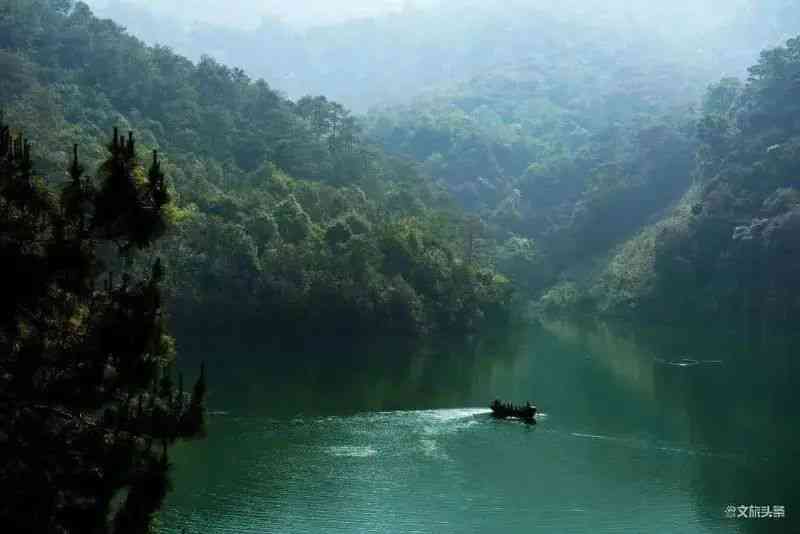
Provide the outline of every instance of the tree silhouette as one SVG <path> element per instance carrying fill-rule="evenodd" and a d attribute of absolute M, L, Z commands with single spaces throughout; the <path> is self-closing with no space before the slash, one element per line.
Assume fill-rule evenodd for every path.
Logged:
<path fill-rule="evenodd" d="M 188 403 L 172 379 L 174 348 L 165 328 L 159 283 L 163 277 L 162 263 L 157 260 L 148 279 L 137 280 L 125 272 L 119 284 L 104 263 L 103 247 L 114 242 L 120 255 L 147 247 L 166 230 L 163 208 L 170 201 L 156 153 L 148 174 L 138 164 L 133 134 L 121 138 L 115 130 L 108 158 L 99 170 L 100 185 L 85 177 L 74 146 L 68 181 L 59 197 L 34 172 L 30 144 L 20 135 L 14 135 L 0 114 L 0 251 L 6 274 L 0 277 L 0 482 L 6 496 L 0 503 L 0 531 L 9 532 L 65 533 L 70 532 L 147 533 L 153 513 L 159 508 L 169 487 L 167 447 L 175 439 L 204 433 L 205 367 Z M 101 290 L 96 282 L 104 278 Z"/>

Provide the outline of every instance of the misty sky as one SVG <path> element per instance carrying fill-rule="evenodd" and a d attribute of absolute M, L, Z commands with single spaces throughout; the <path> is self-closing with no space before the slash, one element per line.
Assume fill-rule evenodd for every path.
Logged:
<path fill-rule="evenodd" d="M 683 39 L 686 33 L 692 35 L 728 24 L 732 18 L 746 16 L 761 0 L 84 0 L 102 16 L 108 16 L 120 21 L 120 15 L 131 11 L 121 8 L 120 4 L 143 8 L 157 16 L 165 16 L 167 20 L 180 22 L 188 26 L 198 22 L 211 25 L 250 29 L 258 28 L 264 18 L 277 18 L 297 29 L 329 25 L 350 19 L 367 17 L 411 9 L 425 9 L 440 5 L 448 5 L 451 9 L 445 11 L 447 17 L 459 9 L 512 11 L 522 6 L 533 7 L 548 12 L 589 21 L 607 20 L 624 32 L 634 25 L 658 33 L 676 33 L 676 39 Z M 121 20 L 124 25 L 130 25 L 133 21 L 123 15 Z"/>
<path fill-rule="evenodd" d="M 438 0 L 224 0 L 85 0 L 90 6 L 102 10 L 110 4 L 120 2 L 146 6 L 156 12 L 167 14 L 188 23 L 198 21 L 222 25 L 240 27 L 256 27 L 264 16 L 279 17 L 294 26 L 303 27 L 326 24 L 349 19 L 368 16 L 415 7 L 427 6 L 438 2 Z"/>

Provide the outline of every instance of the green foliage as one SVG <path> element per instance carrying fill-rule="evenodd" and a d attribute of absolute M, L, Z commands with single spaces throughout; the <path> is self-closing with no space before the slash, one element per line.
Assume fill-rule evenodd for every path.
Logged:
<path fill-rule="evenodd" d="M 654 317 L 670 321 L 712 318 L 720 323 L 733 324 L 749 333 L 791 329 L 800 293 L 797 232 L 800 215 L 800 167 L 798 163 L 800 140 L 797 76 L 800 71 L 800 39 L 792 39 L 783 47 L 765 51 L 751 71 L 747 84 L 727 78 L 709 88 L 701 117 L 697 121 L 697 183 L 668 215 L 630 240 L 616 253 L 592 291 L 600 311 Z"/>
<path fill-rule="evenodd" d="M 694 133 L 692 113 L 675 108 L 689 99 L 674 92 L 671 86 L 654 86 L 651 78 L 630 73 L 604 77 L 601 86 L 596 81 L 607 62 L 590 50 L 579 61 L 586 72 L 568 88 L 584 99 L 568 98 L 560 84 L 569 76 L 560 65 L 551 67 L 555 74 L 545 80 L 529 66 L 518 65 L 495 69 L 467 83 L 404 106 L 374 111 L 366 118 L 367 131 L 388 150 L 417 159 L 424 168 L 447 187 L 463 208 L 480 214 L 487 227 L 483 237 L 494 250 L 487 259 L 530 295 L 536 295 L 576 264 L 586 264 L 617 246 L 653 217 L 676 201 L 691 183 L 694 166 Z M 535 241 L 539 260 L 529 266 L 514 247 L 520 243 L 516 238 Z M 609 99 L 620 94 L 629 95 L 626 107 L 614 107 Z M 659 65 L 668 73 L 674 67 Z M 720 90 L 719 101 L 727 98 Z"/>
<path fill-rule="evenodd" d="M 581 301 L 585 299 L 583 291 L 573 282 L 565 281 L 557 284 L 548 289 L 539 300 L 538 304 L 544 311 L 549 313 L 566 311 L 571 312 L 587 311 L 581 308 Z"/>
<path fill-rule="evenodd" d="M 4 451 L 0 465 L 0 484 L 9 490 L 0 507 L 0 521 L 9 531 L 53 533 L 70 532 L 107 532 L 112 521 L 115 532 L 146 533 L 169 488 L 167 448 L 175 439 L 200 434 L 204 415 L 204 395 L 194 395 L 192 410 L 187 410 L 172 380 L 174 341 L 167 335 L 160 286 L 165 273 L 159 260 L 154 263 L 150 274 L 136 278 L 128 268 L 117 281 L 107 265 L 115 256 L 108 245 L 115 245 L 129 267 L 131 254 L 154 243 L 166 225 L 163 210 L 170 200 L 156 156 L 147 176 L 140 170 L 133 135 L 122 141 L 115 135 L 96 181 L 84 176 L 75 146 L 68 181 L 59 196 L 36 175 L 29 141 L 13 135 L 0 114 L 0 253 L 13 275 L 0 279 L 0 447 Z M 153 444 L 160 444 L 161 453 L 153 452 Z"/>
<path fill-rule="evenodd" d="M 500 247 L 497 253 L 497 265 L 499 270 L 518 282 L 530 293 L 534 293 L 539 289 L 544 288 L 552 278 L 551 267 L 547 264 L 547 259 L 532 239 L 516 236 L 512 236 Z"/>
<path fill-rule="evenodd" d="M 759 62 L 750 69 L 750 78 L 745 86 L 726 79 L 710 89 L 700 126 L 702 144 L 700 149 L 703 190 L 693 209 L 691 223 L 685 232 L 663 235 L 657 268 L 661 282 L 660 289 L 667 298 L 667 285 L 678 280 L 684 291 L 665 300 L 675 305 L 695 305 L 697 309 L 711 310 L 727 319 L 751 325 L 755 317 L 781 325 L 794 313 L 800 285 L 795 273 L 798 266 L 794 252 L 796 245 L 793 231 L 797 208 L 799 168 L 797 164 L 797 119 L 800 115 L 797 99 L 800 94 L 794 81 L 800 69 L 800 39 L 791 39 L 785 46 L 763 52 Z"/>
<path fill-rule="evenodd" d="M 174 232 L 156 245 L 155 252 L 163 258 L 171 314 L 180 330 L 220 331 L 262 336 L 269 331 L 302 334 L 320 329 L 375 333 L 384 328 L 419 333 L 445 328 L 434 311 L 441 290 L 425 284 L 452 285 L 452 294 L 490 294 L 493 281 L 475 277 L 452 278 L 452 269 L 462 232 L 460 216 L 441 187 L 419 174 L 412 162 L 388 155 L 365 141 L 361 126 L 344 106 L 320 96 L 309 96 L 292 103 L 262 80 L 252 81 L 244 72 L 203 56 L 195 64 L 164 47 L 147 47 L 111 21 L 96 19 L 86 5 L 37 0 L 2 12 L 2 23 L 28 25 L 28 32 L 4 34 L 0 52 L 0 63 L 9 67 L 0 83 L 9 90 L 1 97 L 12 119 L 23 121 L 39 144 L 49 147 L 41 166 L 54 175 L 66 166 L 70 154 L 58 151 L 74 138 L 81 142 L 89 165 L 102 163 L 100 135 L 112 127 L 139 132 L 139 151 L 159 150 L 150 173 L 130 161 L 128 140 L 117 139 L 113 165 L 102 168 L 103 181 L 96 192 L 107 208 L 90 222 L 110 237 L 129 231 L 131 240 L 118 243 L 123 249 L 146 244 L 172 223 Z M 412 215 L 416 219 L 419 248 L 390 268 L 396 250 L 383 246 L 397 223 Z M 463 323 L 446 322 L 446 327 L 473 328 L 480 324 L 473 316 L 491 317 L 494 304 L 488 297 L 468 304 L 482 310 L 462 314 Z M 424 257 L 443 254 L 446 262 L 429 262 L 425 277 L 419 274 Z M 134 270 L 145 271 L 150 266 L 134 259 Z M 162 182 L 162 172 L 173 177 L 168 187 Z M 394 282 L 399 275 L 408 286 Z"/>
<path fill-rule="evenodd" d="M 284 324 L 284 332 L 333 330 L 353 333 L 388 330 L 416 334 L 443 329 L 477 328 L 484 320 L 501 318 L 511 295 L 499 289 L 500 282 L 471 268 L 465 275 L 458 276 L 460 261 L 453 250 L 432 232 L 433 224 L 424 219 L 408 218 L 395 221 L 382 221 L 376 207 L 358 195 L 344 195 L 329 186 L 317 184 L 304 194 L 299 193 L 309 185 L 287 180 L 283 197 L 273 196 L 261 207 L 275 215 L 280 231 L 257 243 L 257 262 L 237 270 L 226 268 L 214 257 L 236 258 L 238 237 L 217 233 L 221 224 L 211 217 L 196 213 L 177 229 L 184 234 L 167 240 L 160 252 L 169 263 L 168 273 L 175 273 L 169 282 L 177 295 L 179 315 L 192 313 L 194 319 L 206 329 L 244 319 L 273 329 Z M 307 213 L 316 210 L 345 213 L 322 226 L 315 224 Z M 201 307 L 212 309 L 239 307 L 235 316 L 203 315 Z M 254 226 L 245 206 L 238 216 L 248 228 Z M 295 226 L 308 230 L 291 234 Z M 343 205 L 332 211 L 329 202 Z M 263 219 L 263 213 L 255 212 L 255 220 Z M 306 198 L 306 206 L 301 205 L 299 198 Z M 187 247 L 186 243 L 197 243 L 196 247 Z"/>
<path fill-rule="evenodd" d="M 276 206 L 275 215 L 276 221 L 280 234 L 285 241 L 292 244 L 298 243 L 304 240 L 310 236 L 313 228 L 311 219 L 297 200 L 294 195 L 290 194 L 287 198 Z"/>
<path fill-rule="evenodd" d="M 329 246 L 335 249 L 338 245 L 342 245 L 348 242 L 352 236 L 352 232 L 346 222 L 342 221 L 337 221 L 326 230 L 325 235 L 325 239 Z"/>

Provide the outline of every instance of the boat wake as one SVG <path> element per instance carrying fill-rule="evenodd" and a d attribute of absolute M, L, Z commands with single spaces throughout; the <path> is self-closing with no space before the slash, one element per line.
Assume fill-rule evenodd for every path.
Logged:
<path fill-rule="evenodd" d="M 491 413 L 491 410 L 482 408 L 460 408 L 456 409 L 430 410 L 416 412 L 420 415 L 428 417 L 439 422 L 447 422 L 473 418 L 477 416 Z"/>
<path fill-rule="evenodd" d="M 653 450 L 668 454 L 677 454 L 691 456 L 703 456 L 719 458 L 734 459 L 742 456 L 736 453 L 715 451 L 704 449 L 700 449 L 661 442 L 652 442 L 645 439 L 631 438 L 616 436 L 603 435 L 575 432 L 570 433 L 570 436 L 579 438 L 616 443 L 626 447 L 644 450 Z"/>
<path fill-rule="evenodd" d="M 325 451 L 332 456 L 341 457 L 364 458 L 376 455 L 378 451 L 374 448 L 370 446 L 332 446 L 326 448 Z"/>
<path fill-rule="evenodd" d="M 693 367 L 703 365 L 724 365 L 724 360 L 698 360 L 690 358 L 684 358 L 676 360 L 666 360 L 659 358 L 654 358 L 654 360 L 657 364 L 674 367 L 685 368 Z"/>

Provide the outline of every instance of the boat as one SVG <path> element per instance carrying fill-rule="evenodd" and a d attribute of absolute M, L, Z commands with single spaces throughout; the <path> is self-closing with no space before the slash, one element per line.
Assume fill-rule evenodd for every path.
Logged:
<path fill-rule="evenodd" d="M 536 422 L 535 416 L 537 412 L 537 408 L 529 403 L 527 403 L 523 406 L 515 406 L 510 403 L 505 403 L 496 399 L 491 403 L 490 407 L 492 411 L 492 416 L 499 419 L 507 419 L 512 418 L 521 420 L 527 423 L 535 424 Z"/>

